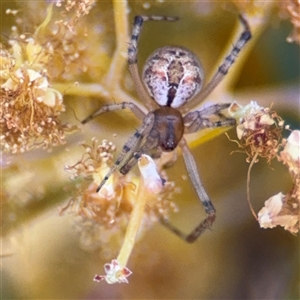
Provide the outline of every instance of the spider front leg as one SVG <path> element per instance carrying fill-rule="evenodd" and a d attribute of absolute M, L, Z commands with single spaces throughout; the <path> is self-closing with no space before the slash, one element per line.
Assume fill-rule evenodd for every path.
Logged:
<path fill-rule="evenodd" d="M 131 40 L 128 49 L 128 59 L 129 69 L 133 79 L 138 96 L 149 110 L 151 110 L 155 107 L 153 105 L 154 103 L 150 97 L 143 84 L 138 71 L 137 60 L 138 46 L 138 42 L 142 28 L 143 23 L 146 21 L 175 21 L 179 19 L 177 17 L 155 16 L 151 16 L 139 15 L 135 17 L 132 31 Z"/>
<path fill-rule="evenodd" d="M 191 233 L 186 235 L 177 228 L 172 225 L 167 219 L 161 217 L 160 221 L 163 225 L 173 232 L 181 238 L 190 243 L 194 242 L 206 229 L 210 229 L 216 217 L 216 211 L 212 203 L 209 198 L 209 197 L 204 188 L 198 172 L 196 163 L 188 146 L 184 138 L 180 141 L 180 146 L 183 152 L 184 159 L 188 173 L 196 192 L 201 202 L 205 209 L 207 216 Z"/>
<path fill-rule="evenodd" d="M 238 56 L 240 52 L 251 38 L 251 33 L 249 25 L 246 19 L 243 15 L 239 15 L 240 21 L 244 29 L 243 31 L 233 46 L 229 54 L 227 55 L 215 74 L 205 87 L 200 92 L 197 96 L 188 102 L 184 107 L 184 111 L 188 111 L 202 102 L 216 87 L 222 80 L 228 72 Z"/>
<path fill-rule="evenodd" d="M 159 138 L 159 134 L 156 129 L 152 129 L 149 133 L 149 134 L 146 138 L 145 142 L 144 143 L 140 149 L 135 152 L 130 160 L 128 160 L 126 164 L 120 169 L 120 173 L 124 175 L 128 173 L 131 169 L 137 162 L 140 157 L 145 153 L 146 153 L 155 148 L 158 146 Z"/>
<path fill-rule="evenodd" d="M 93 113 L 81 122 L 83 124 L 85 124 L 93 119 L 98 116 L 106 112 L 114 111 L 117 110 L 130 109 L 138 119 L 142 120 L 145 116 L 145 113 L 137 106 L 134 103 L 130 102 L 124 102 L 122 103 L 105 105 Z"/>
<path fill-rule="evenodd" d="M 185 115 L 183 119 L 185 128 L 185 133 L 193 133 L 198 131 L 203 128 L 208 128 L 223 127 L 236 125 L 236 120 L 233 118 L 228 118 L 222 115 L 221 111 L 227 108 L 232 104 L 229 103 L 222 103 L 218 104 L 212 105 L 203 109 L 190 112 Z M 221 117 L 221 119 L 217 121 L 211 121 L 208 117 L 212 115 L 216 115 Z"/>
<path fill-rule="evenodd" d="M 149 113 L 144 119 L 142 124 L 139 128 L 123 147 L 122 151 L 119 155 L 114 165 L 103 179 L 98 187 L 96 191 L 99 192 L 100 190 L 109 178 L 114 172 L 119 170 L 123 168 L 132 158 L 134 153 L 139 147 L 144 137 L 148 135 L 150 131 L 153 126 L 155 119 L 154 115 L 153 113 Z M 125 173 L 120 172 L 123 174 Z"/>

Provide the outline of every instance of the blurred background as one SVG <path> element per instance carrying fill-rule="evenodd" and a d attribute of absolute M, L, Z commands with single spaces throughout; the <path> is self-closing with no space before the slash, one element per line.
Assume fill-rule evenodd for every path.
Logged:
<path fill-rule="evenodd" d="M 128 111 L 105 115 L 68 136 L 66 144 L 56 147 L 50 152 L 38 149 L 19 155 L 4 154 L 2 158 L 1 215 L 2 232 L 1 241 L 2 252 L 1 263 L 1 299 L 299 299 L 299 238 L 280 227 L 272 229 L 261 229 L 251 213 L 246 200 L 246 180 L 248 165 L 245 154 L 231 152 L 237 150 L 236 144 L 230 142 L 224 134 L 203 144 L 199 135 L 191 136 L 194 153 L 204 185 L 217 210 L 217 219 L 211 231 L 207 232 L 193 244 L 185 243 L 158 223 L 146 232 L 135 246 L 128 264 L 133 273 L 129 278 L 129 284 L 93 283 L 94 274 L 104 274 L 103 265 L 109 260 L 101 255 L 101 244 L 85 250 L 81 242 L 81 228 L 76 224 L 77 217 L 73 214 L 59 215 L 59 208 L 66 204 L 75 185 L 69 180 L 69 174 L 64 171 L 64 165 L 74 163 L 80 158 L 82 150 L 78 144 L 82 141 L 89 141 L 93 137 L 111 140 L 120 149 L 139 123 Z M 208 97 L 208 102 L 235 100 L 244 106 L 252 100 L 264 107 L 271 107 L 294 129 L 299 128 L 299 45 L 285 41 L 294 29 L 283 4 L 272 3 L 265 7 L 254 0 L 244 6 L 241 2 L 163 1 L 128 1 L 130 30 L 135 14 L 149 14 L 179 16 L 181 21 L 169 23 L 154 22 L 145 24 L 139 46 L 139 63 L 140 69 L 148 56 L 156 49 L 165 45 L 180 45 L 192 50 L 201 59 L 207 80 L 211 76 L 224 56 L 224 50 L 234 43 L 233 31 L 240 28 L 237 15 L 239 10 L 247 13 L 254 27 L 253 37 L 244 53 L 240 55 L 241 62 L 233 66 L 223 87 Z M 98 1 L 85 19 L 88 38 L 81 43 L 87 45 L 85 62 L 91 67 L 87 72 L 75 72 L 57 80 L 53 79 L 53 84 L 71 85 L 76 81 L 84 83 L 99 83 L 108 66 L 116 45 L 114 30 L 114 2 Z M 280 192 L 286 193 L 291 187 L 292 183 L 287 169 L 275 160 L 269 165 L 262 159 L 253 168 L 251 178 L 251 198 L 256 213 L 260 210 L 267 199 Z M 171 215 L 171 221 L 185 232 L 190 232 L 204 216 L 204 211 L 188 180 L 183 180 L 182 175 L 186 174 L 183 160 L 180 156 L 176 163 L 167 172 L 170 180 L 175 182 L 182 192 L 173 199 L 180 209 L 179 213 Z M 6 13 L 8 8 L 17 9 L 29 24 L 23 23 L 21 27 L 26 32 L 43 21 L 48 3 L 43 1 L 22 2 L 1 2 L 1 43 L 5 45 L 15 19 Z M 59 117 L 80 126 L 79 122 L 107 101 L 100 97 L 72 93 L 62 90 L 66 112 Z M 129 73 L 125 69 L 121 85 L 126 92 L 137 100 Z M 235 128 L 227 132 L 231 138 L 236 139 Z"/>

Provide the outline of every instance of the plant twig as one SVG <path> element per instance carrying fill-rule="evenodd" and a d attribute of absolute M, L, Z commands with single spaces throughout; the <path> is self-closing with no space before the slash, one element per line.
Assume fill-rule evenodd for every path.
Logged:
<path fill-rule="evenodd" d="M 132 210 L 129 223 L 126 232 L 123 245 L 117 258 L 117 260 L 121 266 L 126 266 L 131 253 L 135 243 L 137 233 L 141 226 L 141 222 L 143 217 L 146 204 L 150 199 L 149 198 L 154 196 L 145 189 L 143 182 L 140 182 L 138 189 L 135 203 Z"/>
<path fill-rule="evenodd" d="M 250 180 L 251 174 L 250 176 L 251 170 L 253 166 L 256 161 L 258 154 L 258 152 L 256 152 L 252 159 L 248 169 L 247 176 L 247 201 L 249 205 L 249 207 L 255 219 L 258 220 L 258 218 L 253 208 L 250 197 Z"/>

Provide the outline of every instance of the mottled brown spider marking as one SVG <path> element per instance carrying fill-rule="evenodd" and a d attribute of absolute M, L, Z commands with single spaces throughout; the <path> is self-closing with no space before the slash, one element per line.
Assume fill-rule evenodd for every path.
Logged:
<path fill-rule="evenodd" d="M 180 107 L 199 92 L 201 88 L 203 80 L 203 71 L 200 63 L 193 53 L 186 49 L 181 47 L 171 47 L 167 46 L 157 50 L 147 59 L 143 72 L 143 79 L 150 95 L 160 106 L 169 106 L 175 108 Z"/>

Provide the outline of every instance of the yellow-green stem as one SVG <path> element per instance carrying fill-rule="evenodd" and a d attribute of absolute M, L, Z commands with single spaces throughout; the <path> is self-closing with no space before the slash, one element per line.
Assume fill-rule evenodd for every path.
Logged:
<path fill-rule="evenodd" d="M 45 19 L 37 28 L 35 32 L 35 36 L 37 36 L 41 30 L 45 29 L 49 23 L 52 17 L 53 13 L 53 3 L 50 3 L 47 8 L 46 14 L 46 18 Z"/>
<path fill-rule="evenodd" d="M 129 223 L 126 232 L 123 244 L 119 254 L 117 260 L 121 266 L 126 266 L 131 253 L 135 242 L 136 236 L 141 225 L 142 217 L 143 217 L 146 204 L 150 199 L 153 195 L 146 191 L 143 183 L 141 181 L 138 188 L 136 200 L 132 210 Z"/>
<path fill-rule="evenodd" d="M 128 28 L 128 6 L 126 0 L 121 1 L 119 0 L 113 0 L 114 10 L 115 31 L 116 35 L 116 47 L 108 74 L 106 76 L 105 81 L 106 85 L 111 87 L 113 89 L 119 87 L 121 79 L 123 77 L 124 69 L 126 65 L 127 53 L 127 47 L 129 39 Z"/>
<path fill-rule="evenodd" d="M 248 169 L 247 176 L 247 201 L 249 205 L 251 212 L 256 220 L 258 220 L 258 218 L 255 212 L 251 203 L 250 192 L 250 181 L 251 175 L 250 177 L 251 170 L 253 166 L 256 161 L 258 154 L 258 152 L 257 151 L 252 159 Z"/>

